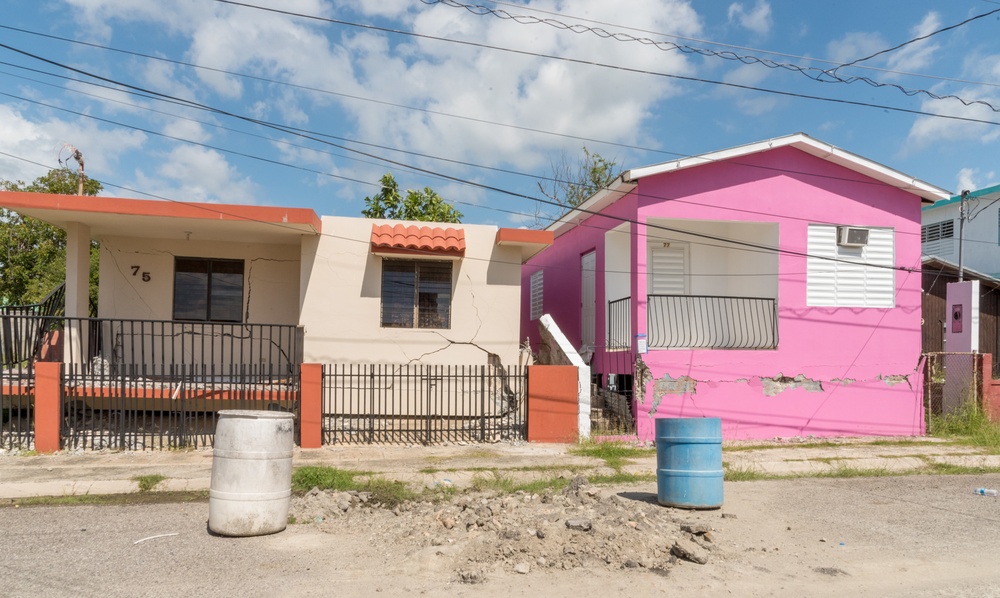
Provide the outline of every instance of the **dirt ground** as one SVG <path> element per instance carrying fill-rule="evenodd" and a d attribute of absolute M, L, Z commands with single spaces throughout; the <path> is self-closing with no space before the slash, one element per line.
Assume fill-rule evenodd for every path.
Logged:
<path fill-rule="evenodd" d="M 7 596 L 155 596 L 194 593 L 210 596 L 442 595 L 494 597 L 531 594 L 575 597 L 682 593 L 697 596 L 1000 596 L 1000 576 L 996 548 L 1000 532 L 1000 500 L 972 494 L 977 486 L 1000 487 L 1000 474 L 977 476 L 918 476 L 836 479 L 804 479 L 726 483 L 723 509 L 690 512 L 656 505 L 655 483 L 613 487 L 572 484 L 569 490 L 547 494 L 498 496 L 461 494 L 442 504 L 413 503 L 393 511 L 369 506 L 360 496 L 319 493 L 295 499 L 291 509 L 298 522 L 278 534 L 251 538 L 223 538 L 206 532 L 207 504 L 1 508 L 0 594 Z"/>

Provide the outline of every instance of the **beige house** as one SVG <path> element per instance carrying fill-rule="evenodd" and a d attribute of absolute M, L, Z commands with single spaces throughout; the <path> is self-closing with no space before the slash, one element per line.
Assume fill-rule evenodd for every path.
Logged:
<path fill-rule="evenodd" d="M 357 362 L 362 363 L 488 364 L 516 362 L 521 304 L 520 273 L 522 263 L 552 242 L 552 233 L 482 225 L 394 222 L 342 217 L 319 217 L 309 209 L 0 192 L 0 205 L 67 230 L 66 317 L 87 317 L 89 242 L 100 243 L 99 316 L 103 329 L 79 327 L 67 361 L 89 362 L 96 357 L 153 366 L 176 362 L 228 365 L 237 362 L 269 372 L 286 371 L 299 363 Z"/>

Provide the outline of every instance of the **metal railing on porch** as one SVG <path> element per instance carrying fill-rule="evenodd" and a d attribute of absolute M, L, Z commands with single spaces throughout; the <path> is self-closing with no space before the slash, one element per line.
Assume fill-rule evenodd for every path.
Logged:
<path fill-rule="evenodd" d="M 649 348 L 745 349 L 775 349 L 778 342 L 777 300 L 765 298 L 681 295 L 649 295 L 647 305 L 647 329 Z"/>
<path fill-rule="evenodd" d="M 323 373 L 323 443 L 417 443 L 428 444 L 456 441 L 478 442 L 526 438 L 526 369 L 521 367 L 367 364 L 326 364 Z"/>
<path fill-rule="evenodd" d="M 628 349 L 632 347 L 631 302 L 631 297 L 626 297 L 608 302 L 607 331 L 607 347 L 617 350 Z"/>
<path fill-rule="evenodd" d="M 20 362 L 13 365 L 4 367 L 0 375 L 0 449 L 9 450 L 15 449 L 30 450 L 34 449 L 34 421 L 35 417 L 34 404 L 34 370 L 32 362 Z"/>

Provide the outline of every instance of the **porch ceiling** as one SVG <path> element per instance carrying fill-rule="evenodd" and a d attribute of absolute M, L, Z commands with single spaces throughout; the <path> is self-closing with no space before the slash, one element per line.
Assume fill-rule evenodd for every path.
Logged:
<path fill-rule="evenodd" d="M 295 244 L 304 235 L 315 235 L 321 233 L 321 220 L 311 209 L 243 205 L 158 201 L 106 197 L 76 196 L 14 192 L 0 192 L 0 206 L 65 229 L 70 223 L 80 223 L 90 228 L 92 238 L 120 236 L 211 241 L 227 241 Z"/>

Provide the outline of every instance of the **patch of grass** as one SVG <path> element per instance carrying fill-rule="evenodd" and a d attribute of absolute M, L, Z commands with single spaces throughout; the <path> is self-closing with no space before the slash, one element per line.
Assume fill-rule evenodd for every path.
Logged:
<path fill-rule="evenodd" d="M 158 474 L 148 474 L 146 475 L 136 476 L 130 479 L 138 483 L 138 491 L 144 493 L 151 491 L 159 484 L 167 478 L 165 476 Z"/>
<path fill-rule="evenodd" d="M 299 523 L 297 519 L 294 515 L 290 514 L 289 514 L 287 518 L 287 524 L 292 525 Z"/>
<path fill-rule="evenodd" d="M 517 484 L 514 487 L 514 492 L 522 491 L 526 493 L 535 494 L 542 493 L 548 491 L 558 491 L 566 488 L 569 484 L 570 480 L 564 477 L 554 477 L 550 478 L 541 478 L 534 480 Z"/>
<path fill-rule="evenodd" d="M 304 466 L 295 470 L 292 475 L 292 488 L 294 492 L 303 493 L 315 488 L 322 490 L 347 491 L 358 489 L 353 479 L 361 473 L 325 466 Z"/>
<path fill-rule="evenodd" d="M 48 497 L 35 497 L 18 499 L 8 502 L 0 502 L 0 508 L 34 507 L 39 506 L 76 506 L 87 505 L 110 506 L 199 502 L 206 502 L 209 497 L 208 491 L 168 491 L 166 492 L 122 494 L 110 495 L 75 495 Z"/>
<path fill-rule="evenodd" d="M 607 466 L 613 469 L 620 469 L 628 463 L 630 459 L 655 455 L 655 448 L 640 447 L 626 442 L 617 441 L 591 442 L 582 443 L 570 450 L 571 454 L 596 458 L 604 460 Z"/>
<path fill-rule="evenodd" d="M 983 474 L 992 473 L 990 474 L 1000 473 L 1000 467 L 994 466 L 977 466 L 959 465 L 946 463 L 934 462 L 928 464 L 926 470 L 920 473 L 928 473 L 948 475 Z"/>
<path fill-rule="evenodd" d="M 366 472 L 358 472 L 323 466 L 305 466 L 294 470 L 292 477 L 292 490 L 300 495 L 314 488 L 322 490 L 367 492 L 371 494 L 370 502 L 391 508 L 406 501 L 417 499 L 418 495 L 409 488 L 405 483 L 374 476 Z"/>
<path fill-rule="evenodd" d="M 799 477 L 824 478 L 846 478 L 869 477 L 886 477 L 907 475 L 913 472 L 902 470 L 891 470 L 887 468 L 862 468 L 845 465 L 839 465 L 831 470 L 806 473 Z"/>
<path fill-rule="evenodd" d="M 773 479 L 773 477 L 751 465 L 747 466 L 742 465 L 736 466 L 727 463 L 723 463 L 723 467 L 724 471 L 723 476 L 724 481 L 729 482 L 733 482 L 756 481 L 760 480 Z"/>
<path fill-rule="evenodd" d="M 471 481 L 471 490 L 482 492 L 492 491 L 501 494 L 509 494 L 515 492 L 516 484 L 513 478 L 510 474 L 502 473 L 498 470 L 493 470 L 486 472 L 481 472 L 474 475 Z"/>
<path fill-rule="evenodd" d="M 599 475 L 590 477 L 589 482 L 594 485 L 606 485 L 629 484 L 656 482 L 656 473 L 636 474 L 619 471 L 610 475 Z"/>
<path fill-rule="evenodd" d="M 961 444 L 971 445 L 987 449 L 992 454 L 1000 454 L 1000 424 L 994 423 L 989 420 L 986 414 L 975 401 L 966 401 L 954 412 L 941 416 L 932 416 L 930 424 L 931 433 L 935 436 L 947 438 Z"/>

